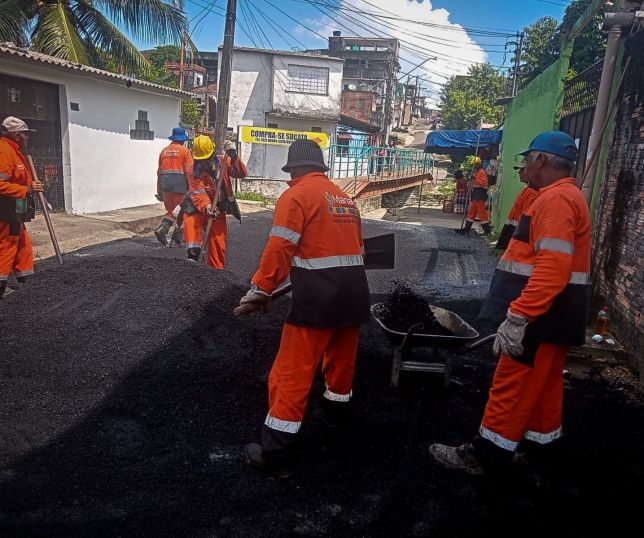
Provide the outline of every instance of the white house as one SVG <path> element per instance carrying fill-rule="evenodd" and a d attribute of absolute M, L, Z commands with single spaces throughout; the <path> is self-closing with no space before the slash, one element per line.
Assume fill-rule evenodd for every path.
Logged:
<path fill-rule="evenodd" d="M 10 114 L 19 117 L 39 131 L 30 138 L 29 149 L 46 184 L 47 197 L 54 207 L 75 213 L 91 213 L 155 203 L 158 156 L 179 119 L 180 99 L 191 96 L 187 93 L 18 48 L 10 44 L 1 44 L 0 52 L 0 120 Z"/>
<path fill-rule="evenodd" d="M 336 130 L 341 113 L 341 98 L 343 67 L 343 60 L 318 54 L 235 47 L 233 56 L 228 126 L 236 132 L 241 125 L 282 130 L 326 133 L 330 144 L 335 142 Z M 279 145 L 256 143 L 240 143 L 241 156 L 246 162 L 251 176 L 270 178 L 285 178 L 289 176 L 280 170 L 287 158 L 288 145 Z"/>

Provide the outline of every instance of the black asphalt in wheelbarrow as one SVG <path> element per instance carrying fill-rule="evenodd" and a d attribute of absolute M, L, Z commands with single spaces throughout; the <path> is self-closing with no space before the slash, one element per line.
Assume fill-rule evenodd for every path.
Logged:
<path fill-rule="evenodd" d="M 429 306 L 440 325 L 454 334 L 452 335 L 439 335 L 422 333 L 423 327 L 422 323 L 413 324 L 406 333 L 393 330 L 386 326 L 383 320 L 385 303 L 377 303 L 371 306 L 371 314 L 385 335 L 394 347 L 391 374 L 391 387 L 398 387 L 401 371 L 440 373 L 444 375 L 444 384 L 446 388 L 450 384 L 454 356 L 469 352 L 495 339 L 495 334 L 480 338 L 480 333 L 454 312 L 433 305 Z M 440 359 L 436 362 L 418 361 L 411 360 L 413 348 L 430 348 L 434 359 Z"/>

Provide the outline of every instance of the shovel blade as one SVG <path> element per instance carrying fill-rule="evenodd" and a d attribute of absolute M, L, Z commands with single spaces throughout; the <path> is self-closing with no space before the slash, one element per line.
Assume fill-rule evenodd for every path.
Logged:
<path fill-rule="evenodd" d="M 364 239 L 365 257 L 365 269 L 369 270 L 380 269 L 394 269 L 395 263 L 395 234 L 392 233 Z"/>

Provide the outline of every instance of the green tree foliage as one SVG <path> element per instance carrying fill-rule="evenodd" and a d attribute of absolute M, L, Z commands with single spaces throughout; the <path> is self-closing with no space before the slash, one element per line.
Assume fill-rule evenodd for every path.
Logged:
<path fill-rule="evenodd" d="M 195 99 L 185 99 L 182 104 L 181 123 L 184 127 L 199 129 L 203 127 L 203 115 L 199 105 L 199 101 Z"/>
<path fill-rule="evenodd" d="M 456 76 L 451 78 L 444 87 L 441 95 L 442 123 L 444 129 L 475 129 L 480 122 L 489 123 L 501 123 L 503 108 L 493 106 L 496 99 L 501 96 L 506 85 L 506 80 L 489 64 L 470 66 L 467 76 Z"/>
<path fill-rule="evenodd" d="M 523 64 L 521 69 L 522 81 L 522 85 L 525 85 L 535 78 L 541 73 L 559 57 L 560 47 L 558 42 L 559 28 L 559 24 L 557 20 L 551 17 L 542 17 L 530 26 L 525 29 L 524 45 L 522 57 Z"/>
<path fill-rule="evenodd" d="M 172 62 L 179 63 L 181 54 L 180 47 L 173 45 L 156 46 L 149 54 L 149 61 L 158 67 L 164 67 L 167 62 Z"/>
<path fill-rule="evenodd" d="M 559 26 L 555 18 L 545 17 L 539 19 L 525 30 L 524 51 L 522 57 L 523 62 L 521 70 L 521 87 L 525 87 L 530 82 L 539 75 L 550 65 L 559 58 L 561 41 L 570 33 L 575 23 L 588 8 L 593 0 L 573 0 L 565 11 L 562 23 Z M 599 28 L 604 14 L 602 9 L 584 29 L 580 35 L 576 38 L 570 62 L 569 78 L 591 66 L 603 57 L 606 46 L 606 39 Z"/>
<path fill-rule="evenodd" d="M 145 41 L 178 42 L 188 25 L 183 9 L 183 0 L 0 0 L 0 40 L 13 42 L 22 46 L 30 46 L 33 50 L 74 62 L 102 68 L 108 67 L 111 59 L 119 72 L 135 73 L 147 66 L 147 61 L 121 30 L 125 31 L 134 37 Z"/>

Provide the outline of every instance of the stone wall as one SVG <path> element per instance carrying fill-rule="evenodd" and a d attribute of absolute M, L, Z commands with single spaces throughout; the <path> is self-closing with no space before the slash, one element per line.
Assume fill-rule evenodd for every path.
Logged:
<path fill-rule="evenodd" d="M 598 308 L 606 305 L 610 308 L 612 330 L 629 351 L 632 366 L 639 370 L 641 382 L 644 390 L 644 321 L 642 314 L 644 307 L 644 71 L 644 30 L 626 40 L 626 58 L 631 57 L 631 65 L 619 98 L 619 105 L 608 159 L 606 176 L 601 186 L 594 239 L 593 260 L 594 307 L 590 315 L 595 316 Z"/>

